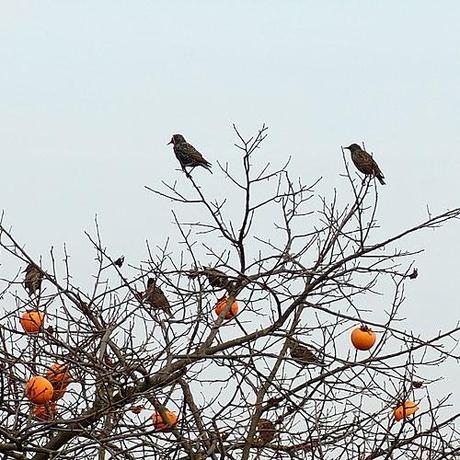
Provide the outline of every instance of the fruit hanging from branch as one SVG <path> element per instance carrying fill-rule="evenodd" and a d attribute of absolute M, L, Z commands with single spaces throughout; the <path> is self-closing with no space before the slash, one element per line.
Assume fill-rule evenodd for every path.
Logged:
<path fill-rule="evenodd" d="M 376 335 L 368 326 L 362 325 L 354 329 L 351 334 L 351 340 L 354 347 L 358 350 L 364 351 L 368 350 L 373 347 L 376 341 Z"/>
<path fill-rule="evenodd" d="M 53 397 L 53 392 L 54 392 L 52 384 L 45 377 L 39 376 L 34 376 L 28 380 L 25 386 L 25 394 L 28 399 L 33 403 L 38 405 L 47 403 L 51 401 Z"/>
<path fill-rule="evenodd" d="M 239 310 L 238 302 L 234 301 L 229 309 L 226 313 L 224 318 L 228 320 L 231 319 L 236 316 Z M 227 305 L 228 301 L 228 297 L 224 297 L 219 300 L 215 306 L 215 312 L 217 316 L 221 316 L 220 315 L 224 310 Z"/>
<path fill-rule="evenodd" d="M 29 334 L 34 334 L 39 333 L 42 329 L 44 322 L 45 314 L 36 310 L 30 310 L 23 313 L 20 319 L 20 323 L 25 332 Z"/>

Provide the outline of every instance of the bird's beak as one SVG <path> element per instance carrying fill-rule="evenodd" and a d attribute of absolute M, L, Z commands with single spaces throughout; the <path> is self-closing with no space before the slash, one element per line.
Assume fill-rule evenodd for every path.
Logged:
<path fill-rule="evenodd" d="M 170 141 L 170 142 L 165 145 L 168 145 L 173 144 L 173 140 Z"/>
<path fill-rule="evenodd" d="M 343 147 L 343 149 L 347 150 L 351 150 L 350 149 L 349 147 Z"/>

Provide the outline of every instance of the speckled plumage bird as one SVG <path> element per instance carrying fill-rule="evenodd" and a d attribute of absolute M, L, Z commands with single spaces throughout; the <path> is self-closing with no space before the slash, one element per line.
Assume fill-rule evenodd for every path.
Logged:
<path fill-rule="evenodd" d="M 298 363 L 302 365 L 323 365 L 324 361 L 314 354 L 309 347 L 300 344 L 297 340 L 291 338 L 287 338 L 288 346 L 290 350 L 290 356 Z"/>
<path fill-rule="evenodd" d="M 197 276 L 201 275 L 205 275 L 210 285 L 215 288 L 225 289 L 229 287 L 231 283 L 230 282 L 227 275 L 219 269 L 215 268 L 208 267 L 204 267 L 202 270 L 198 270 L 190 272 L 188 276 L 191 278 L 195 278 Z"/>
<path fill-rule="evenodd" d="M 30 296 L 38 290 L 40 290 L 42 281 L 44 276 L 43 272 L 37 265 L 33 263 L 29 263 L 24 272 L 25 272 L 24 285 Z"/>
<path fill-rule="evenodd" d="M 351 151 L 351 157 L 354 164 L 359 171 L 366 175 L 370 175 L 376 177 L 382 185 L 385 185 L 384 176 L 381 171 L 379 167 L 371 155 L 360 147 L 358 144 L 353 144 L 344 148 Z"/>
<path fill-rule="evenodd" d="M 155 279 L 149 278 L 147 282 L 147 288 L 143 296 L 143 301 L 147 303 L 151 306 L 156 309 L 160 309 L 164 311 L 169 315 L 171 315 L 171 308 L 168 300 L 160 287 L 156 286 Z"/>
<path fill-rule="evenodd" d="M 257 425 L 257 436 L 255 439 L 256 442 L 262 445 L 266 444 L 272 441 L 276 434 L 276 429 L 274 423 L 269 420 L 264 418 L 260 418 Z"/>
<path fill-rule="evenodd" d="M 184 137 L 180 134 L 174 134 L 168 144 L 173 144 L 173 149 L 177 159 L 179 160 L 182 169 L 188 174 L 185 168 L 188 167 L 194 168 L 198 166 L 202 166 L 210 171 L 211 165 L 202 155 L 199 151 L 194 148 L 191 144 L 187 143 Z"/>

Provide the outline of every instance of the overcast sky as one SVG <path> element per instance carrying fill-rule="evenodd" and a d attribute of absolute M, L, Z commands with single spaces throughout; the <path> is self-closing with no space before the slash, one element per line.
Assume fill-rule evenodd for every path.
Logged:
<path fill-rule="evenodd" d="M 323 176 L 320 191 L 331 197 L 334 187 L 347 193 L 340 146 L 363 141 L 382 167 L 388 185 L 381 189 L 379 219 L 385 235 L 410 227 L 426 217 L 428 205 L 432 213 L 460 206 L 460 35 L 458 31 L 460 5 L 458 1 L 190 1 L 2 1 L 0 18 L 0 147 L 1 155 L 0 206 L 5 212 L 5 221 L 33 257 L 47 256 L 50 246 L 60 248 L 66 242 L 78 278 L 86 276 L 85 267 L 94 255 L 82 231 L 94 231 L 94 217 L 97 213 L 105 242 L 113 256 L 123 253 L 133 265 L 146 258 L 145 240 L 160 245 L 174 231 L 168 202 L 154 197 L 143 186 L 160 187 L 161 180 L 184 181 L 168 143 L 173 133 L 181 133 L 215 165 L 217 160 L 238 162 L 231 125 L 235 122 L 245 135 L 253 134 L 264 121 L 271 129 L 259 159 L 279 166 L 290 155 L 292 172 L 308 184 Z M 409 326 L 426 333 L 451 326 L 459 319 L 458 283 L 459 279 L 460 223 L 456 221 L 435 232 L 427 231 L 401 246 L 412 249 L 427 248 L 416 262 L 421 277 L 408 286 L 405 310 Z M 194 173 L 205 190 L 222 195 L 222 175 L 201 170 Z M 450 378 L 459 377 L 458 366 L 453 366 Z"/>

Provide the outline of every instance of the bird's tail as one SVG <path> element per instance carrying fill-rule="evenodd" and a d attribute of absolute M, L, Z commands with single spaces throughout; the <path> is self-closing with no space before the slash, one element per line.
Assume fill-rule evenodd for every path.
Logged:
<path fill-rule="evenodd" d="M 386 183 L 382 174 L 380 174 L 376 176 L 380 183 L 380 184 L 385 185 Z"/>

